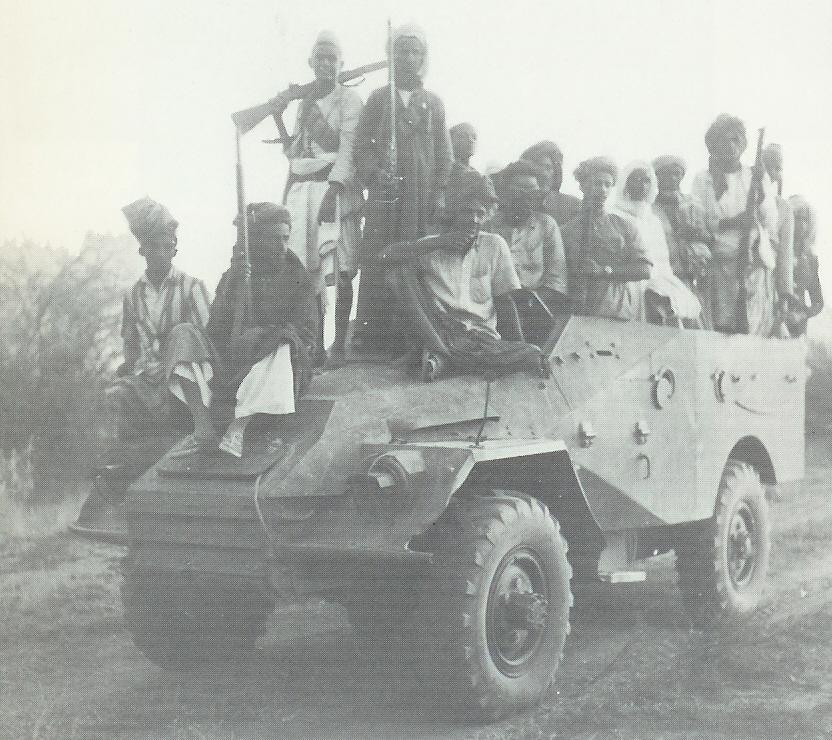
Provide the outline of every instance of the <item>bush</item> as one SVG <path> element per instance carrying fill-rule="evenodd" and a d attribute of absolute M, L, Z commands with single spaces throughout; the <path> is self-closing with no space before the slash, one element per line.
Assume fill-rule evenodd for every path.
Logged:
<path fill-rule="evenodd" d="M 0 250 L 0 436 L 0 449 L 22 449 L 33 438 L 50 443 L 66 440 L 74 442 L 91 439 L 96 431 L 95 414 L 100 405 L 103 390 L 119 360 L 121 349 L 120 332 L 121 296 L 137 272 L 134 243 L 131 238 L 88 234 L 78 255 L 28 241 L 6 241 Z"/>

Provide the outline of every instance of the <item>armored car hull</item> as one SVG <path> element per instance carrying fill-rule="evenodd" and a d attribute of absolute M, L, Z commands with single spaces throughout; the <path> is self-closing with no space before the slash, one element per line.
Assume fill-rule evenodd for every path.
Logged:
<path fill-rule="evenodd" d="M 317 594 L 344 604 L 358 635 L 371 636 L 417 623 L 430 650 L 422 650 L 442 677 L 440 695 L 490 712 L 537 702 L 555 673 L 569 626 L 570 579 L 636 580 L 643 575 L 636 563 L 647 556 L 676 549 L 682 591 L 695 619 L 712 622 L 739 617 L 755 607 L 765 580 L 769 543 L 765 488 L 803 476 L 803 416 L 805 352 L 804 343 L 573 317 L 550 353 L 552 375 L 547 380 L 520 373 L 490 380 L 469 374 L 427 384 L 410 378 L 406 366 L 357 363 L 317 376 L 294 415 L 264 419 L 239 462 L 217 457 L 164 457 L 132 485 L 121 508 L 130 551 L 125 565 L 125 603 L 128 625 L 149 657 L 170 664 L 251 646 L 266 620 L 275 594 Z"/>

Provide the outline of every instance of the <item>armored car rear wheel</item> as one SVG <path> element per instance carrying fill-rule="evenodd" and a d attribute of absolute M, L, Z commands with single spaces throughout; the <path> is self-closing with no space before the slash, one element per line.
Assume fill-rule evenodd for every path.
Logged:
<path fill-rule="evenodd" d="M 434 551 L 438 572 L 424 585 L 417 615 L 422 654 L 440 702 L 493 718 L 515 708 L 537 705 L 553 680 L 560 661 L 569 625 L 569 612 L 572 602 L 569 582 L 571 574 L 558 524 L 539 500 L 513 491 L 492 491 L 486 495 L 467 496 L 452 502 L 440 521 Z"/>
<path fill-rule="evenodd" d="M 696 624 L 706 626 L 734 620 L 748 614 L 758 606 L 764 588 L 768 567 L 770 547 L 770 521 L 764 487 L 755 468 L 744 462 L 729 459 L 721 480 L 714 517 L 696 529 L 688 530 L 690 536 L 677 547 L 677 566 L 680 589 L 691 617 Z"/>
<path fill-rule="evenodd" d="M 267 620 L 274 609 L 275 603 L 272 593 L 257 579 L 233 579 L 141 570 L 129 566 L 124 572 L 122 590 L 125 624 L 132 634 L 135 643 L 149 660 L 166 669 L 186 669 L 196 664 L 244 657 L 253 649 L 257 638 L 264 632 Z"/>

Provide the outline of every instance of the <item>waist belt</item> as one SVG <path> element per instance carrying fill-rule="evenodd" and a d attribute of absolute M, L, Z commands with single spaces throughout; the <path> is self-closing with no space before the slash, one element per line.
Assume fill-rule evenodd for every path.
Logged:
<path fill-rule="evenodd" d="M 296 183 L 309 182 L 323 182 L 327 181 L 332 169 L 333 169 L 334 163 L 326 166 L 322 169 L 308 174 L 298 174 L 290 172 L 288 179 L 289 186 Z"/>

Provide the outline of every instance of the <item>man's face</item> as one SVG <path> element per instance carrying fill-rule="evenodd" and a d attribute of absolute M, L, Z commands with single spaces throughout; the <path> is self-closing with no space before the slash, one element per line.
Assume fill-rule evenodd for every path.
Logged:
<path fill-rule="evenodd" d="M 810 226 L 808 213 L 804 211 L 796 211 L 794 214 L 794 237 L 796 242 L 798 241 L 803 242 L 809 234 Z"/>
<path fill-rule="evenodd" d="M 724 133 L 715 140 L 712 151 L 710 153 L 715 159 L 727 169 L 734 167 L 738 164 L 744 150 L 744 143 L 742 137 L 737 133 Z"/>
<path fill-rule="evenodd" d="M 145 258 L 148 271 L 161 274 L 165 274 L 170 271 L 172 265 L 172 261 L 177 252 L 177 238 L 175 234 L 165 233 L 148 238 L 141 246 L 139 252 Z"/>
<path fill-rule="evenodd" d="M 534 156 L 529 160 L 541 170 L 541 174 L 538 178 L 540 190 L 549 191 L 552 187 L 555 171 L 555 166 L 551 159 L 547 156 Z"/>
<path fill-rule="evenodd" d="M 425 54 L 424 48 L 418 39 L 411 37 L 399 37 L 394 44 L 394 57 L 396 81 L 406 83 L 419 79 L 419 74 L 424 62 Z"/>
<path fill-rule="evenodd" d="M 772 181 L 777 182 L 781 182 L 783 175 L 783 165 L 782 158 L 776 155 L 764 154 L 763 161 L 765 169 Z"/>
<path fill-rule="evenodd" d="M 454 130 L 452 137 L 452 144 L 455 160 L 467 163 L 474 156 L 477 142 L 477 133 L 472 129 L 465 127 L 463 128 Z"/>
<path fill-rule="evenodd" d="M 637 169 L 630 174 L 625 185 L 625 189 L 629 197 L 634 201 L 641 201 L 646 200 L 649 194 L 651 186 L 651 179 L 647 171 L 641 169 Z"/>
<path fill-rule="evenodd" d="M 615 180 L 610 173 L 602 172 L 596 172 L 588 175 L 580 185 L 582 191 L 589 206 L 596 209 L 602 209 L 615 184 Z"/>
<path fill-rule="evenodd" d="M 680 189 L 681 182 L 684 177 L 684 170 L 677 165 L 669 165 L 656 171 L 659 192 L 663 194 L 677 193 Z"/>
<path fill-rule="evenodd" d="M 337 48 L 329 44 L 320 44 L 315 47 L 309 60 L 309 64 L 314 73 L 316 81 L 329 83 L 336 82 L 337 78 L 342 66 L 342 62 Z"/>
<path fill-rule="evenodd" d="M 521 175 L 517 174 L 509 177 L 506 184 L 509 195 L 507 204 L 510 211 L 514 212 L 519 216 L 527 216 L 540 206 L 543 192 L 537 178 L 531 175 Z"/>
<path fill-rule="evenodd" d="M 470 238 L 472 243 L 477 237 L 486 218 L 486 210 L 483 206 L 476 204 L 469 204 L 454 212 L 453 218 L 451 224 L 451 231 Z"/>
<path fill-rule="evenodd" d="M 285 254 L 288 247 L 291 230 L 291 226 L 282 222 L 267 221 L 263 222 L 255 222 L 251 227 L 252 245 L 268 259 L 282 258 Z"/>

